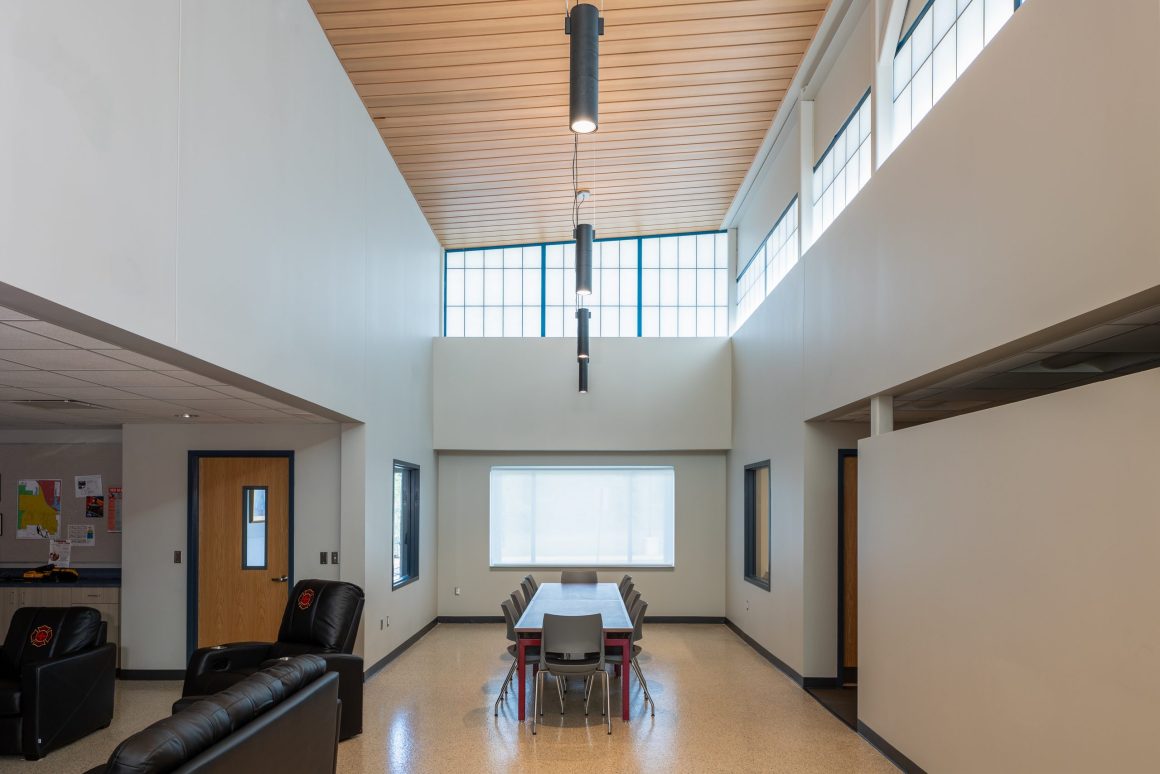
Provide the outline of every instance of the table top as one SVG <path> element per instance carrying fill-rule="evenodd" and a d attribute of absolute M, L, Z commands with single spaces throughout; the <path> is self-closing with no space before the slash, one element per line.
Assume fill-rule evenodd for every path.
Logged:
<path fill-rule="evenodd" d="M 542 631 L 544 613 L 563 615 L 582 615 L 598 613 L 602 616 L 604 631 L 609 632 L 632 632 L 633 627 L 619 591 L 618 585 L 614 583 L 578 584 L 542 583 L 514 628 L 517 633 L 537 633 Z"/>

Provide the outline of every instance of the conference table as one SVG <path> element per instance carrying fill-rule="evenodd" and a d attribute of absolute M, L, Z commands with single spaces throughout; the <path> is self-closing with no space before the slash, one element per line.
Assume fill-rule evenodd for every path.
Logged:
<path fill-rule="evenodd" d="M 610 648 L 622 648 L 623 657 L 620 680 L 622 697 L 622 720 L 629 721 L 629 666 L 631 655 L 633 626 L 616 583 L 579 584 L 543 583 L 539 587 L 515 626 L 518 643 L 518 719 L 525 721 L 526 699 L 525 671 L 526 667 L 526 648 L 540 645 L 544 614 L 579 616 L 599 613 L 602 617 L 606 651 Z"/>

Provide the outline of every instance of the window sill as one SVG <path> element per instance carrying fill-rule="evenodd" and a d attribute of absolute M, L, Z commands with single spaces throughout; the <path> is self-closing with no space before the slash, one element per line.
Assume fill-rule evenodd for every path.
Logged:
<path fill-rule="evenodd" d="M 770 591 L 770 584 L 768 580 L 758 578 L 754 576 L 745 576 L 744 580 L 766 591 Z"/>
<path fill-rule="evenodd" d="M 415 575 L 392 584 L 392 591 L 400 589 L 418 580 L 420 576 Z"/>

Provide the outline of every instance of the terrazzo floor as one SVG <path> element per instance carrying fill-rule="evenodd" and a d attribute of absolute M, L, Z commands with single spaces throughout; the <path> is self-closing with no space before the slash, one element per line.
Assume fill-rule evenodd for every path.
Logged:
<path fill-rule="evenodd" d="M 621 722 L 618 684 L 613 680 L 613 734 L 608 735 L 599 712 L 599 694 L 593 697 L 591 716 L 584 716 L 579 682 L 567 695 L 565 716 L 560 715 L 553 687 L 546 688 L 543 722 L 536 737 L 516 720 L 515 686 L 495 718 L 491 708 L 509 663 L 502 626 L 489 624 L 441 624 L 366 684 L 363 735 L 339 744 L 339 773 L 387 772 L 468 774 L 474 772 L 725 772 L 896 772 L 895 768 L 869 745 L 722 625 L 647 625 L 640 662 L 657 705 L 655 716 L 649 716 L 639 685 L 634 681 L 630 692 L 632 721 Z M 180 682 L 119 682 L 114 725 L 36 762 L 0 757 L 0 772 L 82 772 L 104 761 L 121 739 L 164 715 L 180 692 Z"/>

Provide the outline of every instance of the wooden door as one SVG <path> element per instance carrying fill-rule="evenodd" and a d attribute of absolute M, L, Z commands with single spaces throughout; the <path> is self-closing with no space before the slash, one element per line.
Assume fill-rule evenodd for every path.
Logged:
<path fill-rule="evenodd" d="M 240 641 L 275 641 L 288 596 L 290 517 L 290 459 L 286 457 L 204 457 L 198 459 L 197 506 L 198 553 L 197 564 L 197 647 Z"/>
<path fill-rule="evenodd" d="M 856 682 L 858 642 L 858 575 L 857 570 L 858 484 L 858 460 L 856 452 L 844 452 L 841 457 L 840 549 L 841 579 L 840 629 L 841 633 L 839 669 L 839 680 L 844 683 Z"/>

